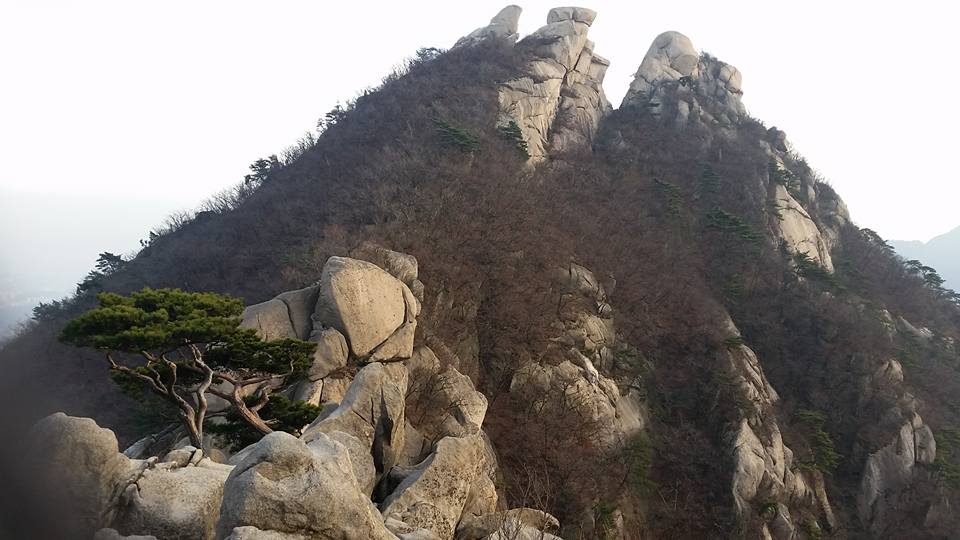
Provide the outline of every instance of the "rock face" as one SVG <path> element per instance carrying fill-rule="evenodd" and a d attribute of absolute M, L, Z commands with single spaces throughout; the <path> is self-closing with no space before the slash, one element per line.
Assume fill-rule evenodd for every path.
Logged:
<path fill-rule="evenodd" d="M 309 446 L 287 433 L 276 432 L 264 437 L 253 450 L 231 473 L 225 484 L 225 494 L 217 529 L 217 537 L 228 537 L 236 527 L 252 526 L 265 531 L 299 534 L 309 538 L 371 540 L 396 538 L 385 527 L 373 504 L 361 491 L 353 476 L 349 453 L 344 446 L 320 433 Z"/>
<path fill-rule="evenodd" d="M 439 538 L 452 538 L 473 486 L 480 476 L 485 460 L 484 441 L 478 433 L 464 438 L 447 437 L 441 440 L 432 454 L 425 460 L 414 468 L 382 506 L 384 517 L 396 519 L 415 527 L 424 528 L 432 532 Z"/>
<path fill-rule="evenodd" d="M 936 457 L 936 444 L 932 431 L 915 412 L 900 428 L 893 440 L 881 449 L 869 455 L 866 461 L 857 500 L 858 513 L 862 522 L 871 526 L 872 531 L 881 531 L 887 520 L 895 518 L 886 514 L 891 508 L 891 502 L 895 503 L 898 495 L 913 483 L 915 470 L 919 464 L 931 465 Z"/>
<path fill-rule="evenodd" d="M 758 526 L 762 538 L 791 538 L 789 531 L 799 528 L 802 523 L 816 524 L 816 517 L 806 517 L 802 510 L 812 508 L 819 509 L 815 516 L 821 516 L 832 525 L 833 519 L 832 509 L 825 496 L 818 496 L 817 487 L 823 483 L 819 472 L 804 472 L 795 466 L 793 450 L 784 443 L 775 408 L 779 396 L 767 380 L 756 355 L 747 345 L 738 345 L 723 352 L 727 376 L 738 403 L 742 403 L 740 423 L 729 436 L 734 469 L 731 487 L 735 503 L 742 521 L 749 521 L 760 505 L 778 503 L 777 519 L 770 523 L 764 522 Z M 739 336 L 739 332 L 731 319 L 725 325 L 733 335 Z"/>
<path fill-rule="evenodd" d="M 688 37 L 673 30 L 658 35 L 647 52 L 623 101 L 623 106 L 648 108 L 651 113 L 659 115 L 672 115 L 677 126 L 682 128 L 690 121 L 727 126 L 736 125 L 747 114 L 741 99 L 742 76 L 735 67 L 708 56 L 699 54 Z M 667 110 L 667 104 L 673 104 L 673 109 Z"/>
<path fill-rule="evenodd" d="M 581 147 L 589 148 L 600 120 L 611 110 L 601 86 L 609 62 L 593 52 L 594 44 L 587 39 L 588 30 L 596 16 L 595 12 L 582 8 L 555 8 L 549 12 L 546 25 L 518 43 L 517 47 L 534 56 L 526 70 L 526 76 L 503 83 L 499 92 L 500 114 L 498 125 L 505 126 L 515 123 L 519 128 L 532 163 L 545 161 L 551 152 L 557 153 Z"/>
<path fill-rule="evenodd" d="M 404 414 L 404 402 L 407 386 L 407 370 L 402 364 L 388 364 L 373 363 L 360 370 L 339 407 L 328 415 L 322 416 L 304 430 L 303 439 L 309 443 L 323 435 L 335 437 L 334 432 L 344 433 L 356 439 L 358 443 L 356 447 L 347 446 L 356 461 L 371 459 L 377 474 L 384 474 L 397 463 L 404 446 L 405 427 Z M 375 478 L 364 473 L 364 481 L 360 487 L 365 493 L 371 493 Z"/>
<path fill-rule="evenodd" d="M 817 225 L 806 210 L 794 198 L 782 184 L 777 183 L 773 186 L 774 192 L 774 199 L 780 214 L 777 230 L 780 237 L 792 252 L 805 254 L 829 272 L 834 270 L 829 248 Z"/>

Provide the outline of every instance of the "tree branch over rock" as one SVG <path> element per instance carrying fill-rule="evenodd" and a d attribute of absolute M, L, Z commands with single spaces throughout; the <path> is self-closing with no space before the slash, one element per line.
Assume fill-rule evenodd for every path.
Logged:
<path fill-rule="evenodd" d="M 273 388 L 306 370 L 310 365 L 315 344 L 295 339 L 263 341 L 254 330 L 238 328 L 243 305 L 239 299 L 220 294 L 187 292 L 176 289 L 144 289 L 126 296 L 110 293 L 98 294 L 99 306 L 68 322 L 60 337 L 61 341 L 80 347 L 88 347 L 104 351 L 112 377 L 124 390 L 135 394 L 147 389 L 175 407 L 193 445 L 202 449 L 203 425 L 208 408 L 207 393 L 228 401 L 243 421 L 264 435 L 274 430 L 257 413 L 269 400 Z M 252 386 L 256 397 L 251 405 L 245 399 Z"/>

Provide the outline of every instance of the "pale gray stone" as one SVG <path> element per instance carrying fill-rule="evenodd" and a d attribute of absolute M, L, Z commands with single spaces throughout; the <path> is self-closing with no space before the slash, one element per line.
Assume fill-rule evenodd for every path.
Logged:
<path fill-rule="evenodd" d="M 478 433 L 461 438 L 448 437 L 441 440 L 432 454 L 414 469 L 381 505 L 383 517 L 401 521 L 414 527 L 428 529 L 440 538 L 452 538 L 474 484 L 482 474 L 485 450 L 482 436 Z"/>
<path fill-rule="evenodd" d="M 343 445 L 322 434 L 316 434 L 310 447 L 288 433 L 274 432 L 264 437 L 228 477 L 217 532 L 219 537 L 229 536 L 236 527 L 252 526 L 265 531 L 299 534 L 313 539 L 342 540 L 383 540 L 396 538 L 385 527 L 373 504 L 361 491 L 354 476 L 349 453 Z"/>
<path fill-rule="evenodd" d="M 287 304 L 279 299 L 275 298 L 265 302 L 246 307 L 241 315 L 241 328 L 247 328 L 256 330 L 258 335 L 265 340 L 272 340 L 286 338 L 298 338 L 297 333 L 291 320 Z"/>
<path fill-rule="evenodd" d="M 339 431 L 356 437 L 373 457 L 378 475 L 382 475 L 397 463 L 404 447 L 405 423 L 405 397 L 408 378 L 406 369 L 402 363 L 371 363 L 358 372 L 340 405 L 330 414 L 317 419 L 304 430 L 302 439 L 309 443 L 322 434 Z"/>
<path fill-rule="evenodd" d="M 219 517 L 224 484 L 233 467 L 213 464 L 207 460 L 203 466 L 176 466 L 180 463 L 169 463 L 177 468 L 149 468 L 134 483 L 129 485 L 125 491 L 114 524 L 124 531 L 155 535 L 161 538 L 192 538 L 213 540 L 216 523 Z"/>
<path fill-rule="evenodd" d="M 350 258 L 332 257 L 325 263 L 320 282 L 320 290 L 314 320 L 327 327 L 335 328 L 344 335 L 353 354 L 358 357 L 365 357 L 399 328 L 405 321 L 406 308 L 403 296 L 403 284 L 384 270 L 371 263 Z"/>
<path fill-rule="evenodd" d="M 28 433 L 24 446 L 30 452 L 26 459 L 36 471 L 34 479 L 39 492 L 49 494 L 49 504 L 63 515 L 63 519 L 70 519 L 70 523 L 62 524 L 72 530 L 83 531 L 88 535 L 110 523 L 115 506 L 127 484 L 135 480 L 147 463 L 132 461 L 119 452 L 117 440 L 112 431 L 99 427 L 93 419 L 73 417 L 60 412 L 44 417 Z"/>

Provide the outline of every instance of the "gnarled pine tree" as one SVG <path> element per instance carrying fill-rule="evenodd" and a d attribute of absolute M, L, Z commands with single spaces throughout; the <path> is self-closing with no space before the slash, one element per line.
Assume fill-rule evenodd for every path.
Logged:
<path fill-rule="evenodd" d="M 143 385 L 176 408 L 194 446 L 202 448 L 203 424 L 208 409 L 207 394 L 212 394 L 228 401 L 243 420 L 262 433 L 270 433 L 273 429 L 258 415 L 258 410 L 270 401 L 271 382 L 284 381 L 308 369 L 315 344 L 295 339 L 264 341 L 252 330 L 239 328 L 243 302 L 230 296 L 211 293 L 186 292 L 176 289 L 144 289 L 126 296 L 110 293 L 98 294 L 99 306 L 70 321 L 59 337 L 64 343 L 104 350 L 113 378 L 126 389 Z M 258 386 L 257 394 L 251 404 L 244 400 L 245 388 Z"/>

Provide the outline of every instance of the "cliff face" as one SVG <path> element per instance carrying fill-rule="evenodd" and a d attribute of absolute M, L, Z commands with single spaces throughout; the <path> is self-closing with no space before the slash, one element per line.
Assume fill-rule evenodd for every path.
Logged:
<path fill-rule="evenodd" d="M 544 27 L 518 41 L 519 7 L 509 6 L 436 58 L 424 58 L 348 108 L 299 159 L 273 170 L 256 190 L 234 207 L 204 215 L 158 239 L 98 286 L 122 293 L 146 286 L 231 292 L 248 300 L 242 324 L 266 339 L 296 337 L 318 343 L 308 374 L 274 392 L 321 407 L 321 414 L 295 434 L 273 433 L 244 448 L 211 434 L 198 450 L 162 422 L 137 430 L 96 356 L 54 344 L 59 326 L 93 301 L 83 294 L 4 349 L 6 399 L 45 412 L 89 415 L 115 430 L 125 444 L 87 420 L 54 414 L 30 431 L 28 454 L 44 475 L 8 475 L 11 487 L 55 488 L 45 504 L 71 516 L 69 531 L 168 538 L 568 538 L 945 538 L 960 526 L 950 509 L 960 495 L 960 413 L 953 404 L 960 387 L 960 312 L 954 295 L 903 262 L 875 232 L 852 225 L 846 206 L 793 149 L 783 132 L 751 118 L 743 104 L 742 75 L 731 65 L 698 52 L 688 37 L 670 31 L 655 37 L 619 110 L 609 106 L 601 87 L 607 65 L 587 36 L 597 13 L 583 8 L 553 8 Z M 96 400 L 84 398 L 83 380 L 100 389 Z M 226 414 L 227 403 L 211 401 L 213 414 Z"/>

